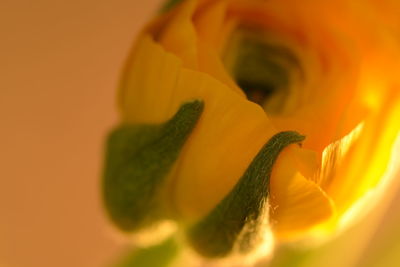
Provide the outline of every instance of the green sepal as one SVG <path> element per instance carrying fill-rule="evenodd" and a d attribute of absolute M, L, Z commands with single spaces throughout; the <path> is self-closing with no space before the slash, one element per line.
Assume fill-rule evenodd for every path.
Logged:
<path fill-rule="evenodd" d="M 167 12 L 173 8 L 177 5 L 184 1 L 185 0 L 170 0 L 166 1 L 162 7 L 160 12 L 163 13 Z"/>
<path fill-rule="evenodd" d="M 265 210 L 269 191 L 269 181 L 273 165 L 281 151 L 290 144 L 302 142 L 306 138 L 294 131 L 286 131 L 274 135 L 263 147 L 230 193 L 203 219 L 188 230 L 188 239 L 191 244 L 198 253 L 206 257 L 215 258 L 226 256 L 233 251 L 234 247 L 241 253 L 245 253 L 253 248 L 256 244 L 260 225 L 260 221 Z"/>
<path fill-rule="evenodd" d="M 165 179 L 177 159 L 184 144 L 197 122 L 202 113 L 204 105 L 202 101 L 197 100 L 182 105 L 172 119 L 162 125 L 122 125 L 115 129 L 109 136 L 106 147 L 105 168 L 103 182 L 103 196 L 106 209 L 111 219 L 122 231 L 134 231 L 143 228 L 156 221 L 161 216 L 162 204 L 159 195 Z"/>

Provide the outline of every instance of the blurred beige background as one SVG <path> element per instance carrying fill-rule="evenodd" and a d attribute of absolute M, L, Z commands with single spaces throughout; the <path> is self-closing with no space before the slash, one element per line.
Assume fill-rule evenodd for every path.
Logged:
<path fill-rule="evenodd" d="M 121 245 L 107 231 L 107 222 L 102 213 L 99 197 L 99 183 L 101 168 L 103 139 L 107 131 L 117 120 L 115 109 L 115 95 L 120 69 L 138 30 L 157 10 L 160 0 L 118 0 L 114 1 L 96 0 L 0 0 L 0 209 L 0 266 L 15 267 L 81 267 L 102 266 L 113 258 Z"/>
<path fill-rule="evenodd" d="M 125 243 L 113 237 L 101 208 L 99 192 L 104 137 L 109 128 L 116 123 L 115 94 L 120 70 L 139 28 L 148 20 L 157 9 L 161 0 L 118 0 L 114 1 L 96 0 L 0 0 L 0 227 L 0 267 L 101 267 L 112 261 L 119 253 Z M 351 265 L 366 266 L 390 266 L 399 261 L 400 218 L 399 195 L 383 218 L 366 219 L 320 253 L 323 263 L 345 258 L 337 255 L 351 255 L 351 250 L 359 245 L 358 254 L 354 256 Z M 378 223 L 378 231 L 373 230 Z"/>

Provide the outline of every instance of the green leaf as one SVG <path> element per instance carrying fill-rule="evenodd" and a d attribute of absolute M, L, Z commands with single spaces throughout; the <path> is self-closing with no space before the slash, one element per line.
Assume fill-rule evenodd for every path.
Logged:
<path fill-rule="evenodd" d="M 203 101 L 196 101 L 182 105 L 173 118 L 162 125 L 122 125 L 113 131 L 108 139 L 106 153 L 105 168 L 103 182 L 103 194 L 105 206 L 113 222 L 121 229 L 125 231 L 133 231 L 141 229 L 154 222 L 162 215 L 162 202 L 159 198 L 159 193 L 165 179 L 178 156 L 185 142 L 195 126 L 203 110 Z"/>
<path fill-rule="evenodd" d="M 131 252 L 123 258 L 123 260 L 114 267 L 165 267 L 170 266 L 174 259 L 178 256 L 180 249 L 179 243 L 174 238 L 170 238 L 160 244 L 150 247 L 141 249 L 137 249 Z"/>
<path fill-rule="evenodd" d="M 257 233 L 259 232 L 260 222 L 265 207 L 269 192 L 269 181 L 273 165 L 281 151 L 287 146 L 291 144 L 303 141 L 305 137 L 293 131 L 281 132 L 272 137 L 256 156 L 244 174 L 229 194 L 203 219 L 189 229 L 188 234 L 189 240 L 193 247 L 202 255 L 206 257 L 214 258 L 227 256 L 236 246 L 241 254 L 251 250 L 257 242 Z"/>

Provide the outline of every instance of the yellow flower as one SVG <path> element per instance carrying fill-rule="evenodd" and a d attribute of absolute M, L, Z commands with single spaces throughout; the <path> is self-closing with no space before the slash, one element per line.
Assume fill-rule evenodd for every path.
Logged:
<path fill-rule="evenodd" d="M 390 181 L 391 160 L 400 154 L 393 149 L 400 132 L 400 30 L 396 12 L 400 7 L 396 1 L 370 1 L 220 0 L 182 0 L 158 16 L 140 34 L 125 69 L 119 95 L 121 123 L 111 134 L 108 143 L 103 191 L 107 209 L 111 218 L 121 230 L 139 232 L 167 220 L 173 221 L 191 248 L 204 257 L 220 258 L 230 255 L 249 255 L 252 251 L 262 250 L 261 256 L 268 254 L 265 244 L 272 249 L 275 242 L 311 239 L 318 241 L 337 232 L 379 200 Z"/>

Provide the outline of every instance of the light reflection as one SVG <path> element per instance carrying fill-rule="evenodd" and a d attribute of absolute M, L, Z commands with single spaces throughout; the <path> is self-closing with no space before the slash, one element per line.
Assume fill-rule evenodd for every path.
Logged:
<path fill-rule="evenodd" d="M 390 160 L 387 166 L 387 168 L 378 185 L 374 188 L 370 190 L 366 193 L 364 197 L 360 198 L 350 209 L 343 214 L 339 222 L 339 226 L 342 230 L 347 227 L 361 218 L 366 214 L 378 204 L 378 200 L 388 200 L 389 185 L 390 186 L 394 184 L 394 179 L 399 175 L 400 169 L 400 131 L 399 131 L 391 151 Z"/>
<path fill-rule="evenodd" d="M 147 247 L 161 243 L 164 240 L 169 237 L 176 232 L 178 227 L 176 223 L 174 221 L 166 220 L 159 223 L 149 227 L 146 229 L 137 233 L 131 234 L 131 238 L 135 243 L 135 245 Z"/>
<path fill-rule="evenodd" d="M 358 139 L 364 127 L 364 122 L 361 122 L 348 134 L 339 140 L 330 144 L 323 150 L 322 157 L 322 161 L 320 171 L 316 173 L 316 178 L 313 179 L 319 184 L 321 188 L 325 188 L 331 181 L 335 175 L 335 171 L 344 158 L 348 152 L 353 143 Z"/>
<path fill-rule="evenodd" d="M 129 239 L 130 243 L 136 247 L 150 247 L 156 245 L 160 243 L 169 237 L 176 232 L 178 228 L 177 224 L 173 221 L 168 220 L 164 220 L 164 221 L 149 227 L 136 233 L 130 233 L 122 232 L 115 228 L 110 225 L 107 225 L 107 235 L 114 239 L 114 241 L 120 244 L 127 244 L 127 240 L 126 238 L 128 234 Z"/>
<path fill-rule="evenodd" d="M 399 130 L 392 147 L 390 155 L 390 161 L 388 162 L 386 170 L 376 187 L 374 187 L 369 190 L 351 206 L 348 210 L 329 221 L 316 226 L 310 230 L 310 239 L 304 240 L 300 243 L 310 246 L 314 246 L 318 245 L 322 242 L 328 241 L 338 236 L 350 227 L 361 221 L 367 215 L 379 205 L 379 209 L 384 207 L 382 202 L 390 202 L 390 187 L 396 188 L 399 186 L 395 184 L 395 180 L 398 176 L 400 172 L 400 132 Z M 396 184 L 400 184 L 399 180 Z"/>

